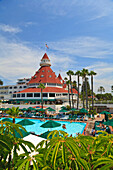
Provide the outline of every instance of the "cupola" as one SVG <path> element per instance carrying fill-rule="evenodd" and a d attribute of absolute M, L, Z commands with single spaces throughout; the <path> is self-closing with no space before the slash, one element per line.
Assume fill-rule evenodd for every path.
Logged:
<path fill-rule="evenodd" d="M 41 60 L 40 65 L 41 66 L 51 66 L 50 60 L 46 53 L 45 53 Z"/>

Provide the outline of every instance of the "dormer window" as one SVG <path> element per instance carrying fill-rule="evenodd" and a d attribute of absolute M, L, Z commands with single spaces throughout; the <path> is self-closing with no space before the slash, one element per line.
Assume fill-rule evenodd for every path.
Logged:
<path fill-rule="evenodd" d="M 44 77 L 44 75 L 41 75 L 41 77 Z"/>
<path fill-rule="evenodd" d="M 50 74 L 49 77 L 52 77 Z"/>
<path fill-rule="evenodd" d="M 41 71 L 44 72 L 44 70 Z"/>
<path fill-rule="evenodd" d="M 47 71 L 50 72 L 50 70 Z"/>

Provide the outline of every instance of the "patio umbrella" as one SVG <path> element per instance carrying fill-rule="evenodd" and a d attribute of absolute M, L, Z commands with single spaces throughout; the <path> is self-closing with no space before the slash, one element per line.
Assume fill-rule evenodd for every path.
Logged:
<path fill-rule="evenodd" d="M 8 118 L 5 118 L 0 121 L 5 122 L 7 121 L 13 123 L 13 120 L 12 120 Z"/>
<path fill-rule="evenodd" d="M 31 132 L 27 132 L 22 129 L 20 129 L 20 130 L 22 134 L 22 136 L 15 130 L 14 129 L 15 135 L 15 137 L 18 138 L 22 138 L 29 135 L 30 133 Z"/>
<path fill-rule="evenodd" d="M 30 107 L 28 107 L 27 110 L 34 110 L 34 108 Z"/>
<path fill-rule="evenodd" d="M 42 112 L 46 110 L 41 108 L 37 110 L 40 111 Z"/>
<path fill-rule="evenodd" d="M 105 116 L 105 120 L 108 121 L 108 114 L 112 114 L 111 113 L 106 111 L 103 111 L 98 114 L 104 114 Z"/>
<path fill-rule="evenodd" d="M 51 109 L 51 107 L 47 107 L 46 109 Z"/>
<path fill-rule="evenodd" d="M 17 123 L 18 124 L 19 124 L 23 126 L 26 126 L 35 124 L 35 123 L 27 119 L 24 119 Z"/>
<path fill-rule="evenodd" d="M 1 111 L 5 111 L 5 108 L 0 108 Z"/>
<path fill-rule="evenodd" d="M 58 112 L 67 112 L 67 110 L 62 109 Z"/>
<path fill-rule="evenodd" d="M 80 113 L 88 113 L 88 112 L 85 108 L 81 108 L 83 109 L 80 109 Z"/>
<path fill-rule="evenodd" d="M 46 139 L 47 139 L 48 134 L 52 131 L 47 131 L 38 136 Z M 51 139 L 52 137 L 52 135 L 48 137 Z"/>
<path fill-rule="evenodd" d="M 5 111 L 7 111 L 11 109 L 12 108 L 6 108 Z"/>
<path fill-rule="evenodd" d="M 24 111 L 27 111 L 27 108 L 23 108 L 20 110 Z"/>
<path fill-rule="evenodd" d="M 103 122 L 104 125 L 113 126 L 113 119 L 112 119 L 110 120 L 109 120 L 105 122 Z"/>
<path fill-rule="evenodd" d="M 47 110 L 51 112 L 52 111 L 56 111 L 52 108 L 51 108 Z"/>
<path fill-rule="evenodd" d="M 112 113 L 105 111 L 103 111 L 98 114 L 110 114 Z"/>
<path fill-rule="evenodd" d="M 40 127 L 47 128 L 53 128 L 61 126 L 61 124 L 56 122 L 52 120 L 50 120 L 48 121 L 40 126 Z"/>
<path fill-rule="evenodd" d="M 78 109 L 73 108 L 71 109 L 69 110 L 71 111 L 76 111 Z"/>
<path fill-rule="evenodd" d="M 68 109 L 64 106 L 63 106 L 60 108 L 66 110 Z"/>

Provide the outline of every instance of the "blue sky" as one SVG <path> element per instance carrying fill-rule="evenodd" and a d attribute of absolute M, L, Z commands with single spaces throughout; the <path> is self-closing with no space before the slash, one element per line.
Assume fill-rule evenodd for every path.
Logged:
<path fill-rule="evenodd" d="M 64 78 L 66 75 L 66 71 L 71 70 L 75 72 L 84 68 L 87 68 L 89 71 L 94 70 L 97 74 L 94 79 L 95 91 L 96 93 L 99 86 L 103 86 L 107 92 L 111 92 L 111 85 L 113 85 L 113 17 L 113 0 L 63 0 L 65 1 L 57 0 L 39 0 L 41 1 L 33 0 L 1 0 L 0 3 L 0 77 L 4 82 L 4 84 L 15 84 L 17 79 L 18 78 L 31 77 L 39 67 L 40 60 L 45 52 L 47 53 L 51 60 L 52 68 L 58 76 L 59 71 Z M 49 49 L 45 49 L 45 43 L 48 43 Z M 73 79 L 77 79 L 74 76 Z"/>

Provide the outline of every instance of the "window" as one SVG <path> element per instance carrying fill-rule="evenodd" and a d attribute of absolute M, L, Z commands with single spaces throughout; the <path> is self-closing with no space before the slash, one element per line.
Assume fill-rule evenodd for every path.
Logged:
<path fill-rule="evenodd" d="M 12 89 L 12 87 L 8 87 L 11 89 Z"/>
<path fill-rule="evenodd" d="M 28 86 L 23 86 L 23 88 L 26 88 Z"/>
<path fill-rule="evenodd" d="M 41 71 L 44 72 L 44 70 Z"/>
<path fill-rule="evenodd" d="M 63 93 L 63 96 L 67 96 L 68 94 L 67 93 Z"/>
<path fill-rule="evenodd" d="M 13 98 L 16 98 L 16 94 L 13 94 Z"/>
<path fill-rule="evenodd" d="M 22 86 L 19 86 L 19 88 L 22 88 Z"/>
<path fill-rule="evenodd" d="M 23 93 L 22 92 L 21 97 L 25 97 L 25 93 Z"/>
<path fill-rule="evenodd" d="M 41 75 L 41 77 L 44 77 L 44 75 Z"/>
<path fill-rule="evenodd" d="M 33 97 L 33 93 L 27 93 L 27 97 Z"/>
<path fill-rule="evenodd" d="M 8 92 L 11 93 L 12 93 L 12 91 Z"/>
<path fill-rule="evenodd" d="M 43 93 L 43 97 L 48 97 L 48 93 Z"/>
<path fill-rule="evenodd" d="M 55 97 L 55 93 L 49 93 L 49 97 Z"/>
<path fill-rule="evenodd" d="M 17 89 L 17 86 L 14 86 L 14 89 Z"/>
<path fill-rule="evenodd" d="M 50 72 L 50 70 L 47 71 Z"/>
<path fill-rule="evenodd" d="M 49 77 L 52 77 L 50 74 Z"/>
<path fill-rule="evenodd" d="M 34 93 L 34 97 L 40 97 L 40 93 Z"/>
<path fill-rule="evenodd" d="M 17 94 L 17 97 L 20 97 L 20 94 Z"/>

